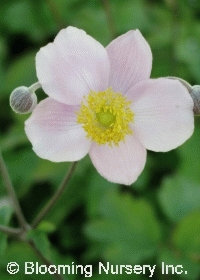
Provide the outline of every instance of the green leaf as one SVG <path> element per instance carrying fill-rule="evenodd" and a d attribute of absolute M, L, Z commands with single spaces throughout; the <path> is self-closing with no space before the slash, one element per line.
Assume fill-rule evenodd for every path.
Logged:
<path fill-rule="evenodd" d="M 4 155 L 6 160 L 6 164 L 8 168 L 8 170 L 11 175 L 12 180 L 13 184 L 15 187 L 17 194 L 20 198 L 27 194 L 27 193 L 32 185 L 31 184 L 34 178 L 34 174 L 35 168 L 40 160 L 31 149 L 32 148 L 25 148 L 19 150 L 6 152 Z M 1 183 L 1 179 L 0 177 L 0 181 Z"/>
<path fill-rule="evenodd" d="M 166 215 L 174 222 L 180 221 L 183 217 L 192 211 L 196 209 L 200 209 L 200 191 L 199 184 L 191 182 L 190 180 L 182 176 L 175 175 L 177 176 L 172 176 L 165 178 L 160 189 L 159 188 L 158 197 L 161 206 Z"/>
<path fill-rule="evenodd" d="M 155 161 L 153 161 L 153 158 L 151 154 L 149 154 L 146 160 L 145 168 L 139 176 L 136 182 L 133 183 L 130 187 L 134 190 L 140 191 L 141 192 L 147 189 L 149 183 L 151 179 L 152 173 L 152 169 L 155 163 Z M 165 166 L 162 168 L 166 168 L 166 165 Z M 166 161 L 164 162 L 166 163 Z"/>
<path fill-rule="evenodd" d="M 189 256 L 193 259 L 200 259 L 200 210 L 191 213 L 184 218 L 178 225 L 174 232 L 172 240 L 173 240 L 174 245 L 188 256 Z"/>
<path fill-rule="evenodd" d="M 36 247 L 47 259 L 51 259 L 50 243 L 46 234 L 43 232 L 37 229 L 35 230 L 30 230 L 27 234 L 27 238 L 32 241 L 33 241 Z"/>
<path fill-rule="evenodd" d="M 24 131 L 24 123 L 22 127 L 22 125 L 16 124 L 18 125 L 12 126 L 12 128 L 7 133 L 0 138 L 0 145 L 2 152 L 10 150 L 16 148 L 16 147 L 27 143 L 28 142 L 27 137 Z"/>
<path fill-rule="evenodd" d="M 3 258 L 0 258 L 0 270 L 1 274 L 0 275 L 1 279 L 5 279 L 2 277 L 6 275 L 8 280 L 14 280 L 12 279 L 21 280 L 25 280 L 29 279 L 30 280 L 34 280 L 38 278 L 35 273 L 27 275 L 25 273 L 25 263 L 28 262 L 33 262 L 34 266 L 34 268 L 36 267 L 36 263 L 37 261 L 39 266 L 43 264 L 36 254 L 34 252 L 30 246 L 27 243 L 18 241 L 11 241 L 7 249 Z M 20 270 L 19 271 L 15 276 L 11 275 L 10 279 L 9 277 L 9 273 L 6 271 L 6 267 L 9 262 L 16 262 L 19 266 Z M 50 280 L 50 275 L 48 274 L 44 274 L 46 275 L 42 275 L 41 279 L 48 280 Z"/>
<path fill-rule="evenodd" d="M 199 23 L 197 23 L 192 19 L 191 25 L 192 23 L 193 27 L 191 33 L 191 29 L 187 23 L 188 34 L 183 34 L 186 35 L 181 38 L 181 39 L 177 41 L 176 48 L 176 55 L 179 60 L 187 64 L 189 70 L 194 80 L 195 78 L 198 83 L 200 82 L 199 73 L 200 53 L 200 27 Z"/>
<path fill-rule="evenodd" d="M 9 199 L 7 198 L 1 198 L 0 201 L 0 224 L 3 225 L 8 225 L 9 222 L 12 214 L 13 212 L 13 208 L 11 204 Z"/>
<path fill-rule="evenodd" d="M 106 196 L 115 189 L 116 189 L 118 185 L 110 182 L 103 178 L 95 169 L 91 164 L 89 174 L 90 172 L 90 181 L 89 179 L 87 198 L 88 196 L 87 203 L 87 211 L 89 216 L 94 217 L 98 216 L 99 214 L 99 208 L 102 202 L 102 201 L 105 197 Z"/>
<path fill-rule="evenodd" d="M 195 120 L 195 129 L 193 134 L 187 142 L 186 142 L 180 147 L 177 150 L 180 156 L 180 166 L 177 173 L 187 178 L 191 181 L 195 182 L 199 184 L 200 177 L 199 170 L 199 160 L 200 140 L 199 142 L 200 136 L 200 126 L 198 122 L 198 119 Z"/>
<path fill-rule="evenodd" d="M 6 225 L 8 225 L 11 218 L 13 212 L 13 208 L 10 203 L 10 201 L 6 198 L 1 198 L 0 201 L 0 225 L 8 226 Z M 0 233 L 0 256 L 2 257 L 4 255 L 7 245 L 7 235 L 5 233 L 1 232 Z"/>
<path fill-rule="evenodd" d="M 101 243 L 102 245 L 102 255 L 107 260 L 114 262 L 114 263 L 137 262 L 144 260 L 149 257 L 154 255 L 159 245 L 161 236 L 160 227 L 151 207 L 146 200 L 139 200 L 133 199 L 129 194 L 119 194 L 115 192 L 111 192 L 103 201 L 100 208 L 100 212 L 102 215 L 102 219 L 97 219 L 87 225 L 86 230 L 86 234 L 91 238 Z"/>
<path fill-rule="evenodd" d="M 55 231 L 56 229 L 55 225 L 52 223 L 48 221 L 45 220 L 43 221 L 38 225 L 37 230 L 38 230 L 45 233 L 51 233 Z"/>
<path fill-rule="evenodd" d="M 75 209 L 84 203 L 87 192 L 88 183 L 90 179 L 91 174 L 88 170 L 88 165 L 89 167 L 91 163 L 89 157 L 87 156 L 79 162 L 71 179 L 66 187 L 66 189 L 60 198 L 59 201 L 49 213 L 48 213 L 46 218 L 52 222 L 57 226 Z M 67 170 L 67 166 L 63 174 L 55 188 L 55 191 L 58 187 L 58 186 L 62 180 L 68 169 Z M 59 169 L 59 167 L 55 165 L 56 166 L 54 167 Z M 52 175 L 54 175 L 54 172 L 52 172 Z"/>

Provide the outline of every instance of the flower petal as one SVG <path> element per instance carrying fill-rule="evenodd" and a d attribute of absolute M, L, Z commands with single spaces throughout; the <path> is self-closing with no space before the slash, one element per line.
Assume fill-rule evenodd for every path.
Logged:
<path fill-rule="evenodd" d="M 36 69 L 38 78 L 45 92 L 52 98 L 60 102 L 70 105 L 75 105 L 80 104 L 83 95 L 88 94 L 90 90 L 101 91 L 105 90 L 108 86 L 109 72 L 109 59 L 105 48 L 98 42 L 83 31 L 73 27 L 68 27 L 68 28 L 61 30 L 56 37 L 53 43 L 50 43 L 46 46 L 40 49 L 36 56 Z"/>
<path fill-rule="evenodd" d="M 174 80 L 161 78 L 159 79 L 154 79 L 140 82 L 128 92 L 128 97 L 132 99 L 132 109 L 135 115 L 134 118 L 134 123 L 132 126 L 133 132 L 137 135 L 141 142 L 147 149 L 155 151 L 168 151 L 177 147 L 185 142 L 192 134 L 194 129 L 194 125 L 193 102 L 186 88 L 178 80 Z"/>
<path fill-rule="evenodd" d="M 80 125 L 76 123 L 76 116 L 75 111 L 77 111 L 78 106 L 69 106 L 58 102 L 50 98 L 47 98 L 38 104 L 32 113 L 31 117 L 25 122 L 25 131 L 29 139 L 33 146 L 33 149 L 38 156 L 45 159 L 56 162 L 71 161 L 75 161 L 80 159 L 84 157 L 88 152 L 92 143 L 86 138 L 84 130 L 82 129 Z"/>
<path fill-rule="evenodd" d="M 152 54 L 149 45 L 142 35 L 139 30 L 132 30 L 114 40 L 108 45 L 106 49 L 108 53 L 110 61 L 110 77 L 109 84 L 113 89 L 114 91 L 119 92 L 126 93 L 127 90 L 138 82 L 142 80 L 149 79 L 151 71 L 152 63 Z"/>
<path fill-rule="evenodd" d="M 129 185 L 136 181 L 143 169 L 146 161 L 146 150 L 135 137 L 131 136 L 126 136 L 125 142 L 121 142 L 117 148 L 117 146 L 111 147 L 108 145 L 100 145 L 93 143 L 89 153 L 91 159 L 98 172 L 109 181 L 122 184 Z"/>

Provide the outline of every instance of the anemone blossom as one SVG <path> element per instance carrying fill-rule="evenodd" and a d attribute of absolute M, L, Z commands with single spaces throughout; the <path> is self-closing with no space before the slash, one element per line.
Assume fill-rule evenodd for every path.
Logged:
<path fill-rule="evenodd" d="M 105 48 L 98 42 L 82 30 L 73 27 L 69 27 L 60 31 L 53 42 L 40 49 L 36 56 L 36 66 L 37 76 L 42 87 L 48 97 L 38 104 L 25 124 L 25 130 L 36 154 L 40 157 L 54 162 L 73 161 L 79 160 L 89 153 L 92 162 L 99 173 L 109 181 L 129 185 L 135 181 L 143 170 L 146 160 L 146 149 L 158 152 L 165 152 L 175 148 L 182 144 L 192 135 L 194 127 L 193 102 L 187 90 L 179 81 L 165 78 L 150 79 L 152 64 L 152 54 L 149 45 L 138 30 L 132 30 L 114 40 Z"/>

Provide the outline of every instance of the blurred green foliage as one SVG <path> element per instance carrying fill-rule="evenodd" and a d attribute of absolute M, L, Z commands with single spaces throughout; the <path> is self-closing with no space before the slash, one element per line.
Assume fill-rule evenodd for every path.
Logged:
<path fill-rule="evenodd" d="M 96 280 L 107 279 L 146 279 L 147 275 L 98 275 L 98 262 L 117 264 L 145 264 L 156 265 L 153 279 L 179 279 L 198 280 L 200 273 L 200 129 L 200 120 L 195 118 L 195 133 L 184 145 L 168 153 L 158 153 L 148 152 L 148 159 L 144 170 L 136 183 L 129 187 L 112 184 L 108 182 L 97 173 L 87 156 L 79 163 L 75 174 L 63 196 L 35 231 L 29 232 L 29 237 L 44 254 L 56 264 L 93 264 L 94 272 L 92 279 Z M 15 115 L 9 107 L 9 95 L 14 88 L 23 85 L 28 86 L 37 81 L 35 70 L 34 56 L 39 49 L 53 39 L 60 29 L 72 25 L 83 29 L 106 46 L 113 38 L 132 29 L 139 28 L 151 46 L 154 58 L 153 63 L 152 77 L 177 76 L 185 79 L 192 84 L 200 84 L 200 0 L 104 0 L 9 0 L 0 2 L 0 145 L 26 218 L 30 223 L 57 188 L 69 166 L 69 163 L 54 163 L 38 158 L 33 152 L 24 132 L 24 122 L 27 116 Z M 41 262 L 26 243 L 9 238 L 0 232 L 0 279 L 53 279 L 52 275 L 24 275 L 23 271 L 13 276 L 6 272 L 7 262 L 15 261 L 23 268 L 25 261 Z M 16 220 L 0 177 L 0 224 L 4 225 L 17 226 Z M 182 265 L 187 274 L 161 275 L 161 262 L 173 265 Z M 65 279 L 73 280 L 83 279 L 83 275 L 71 275 Z M 46 95 L 39 89 L 38 94 L 39 99 L 43 99 Z"/>

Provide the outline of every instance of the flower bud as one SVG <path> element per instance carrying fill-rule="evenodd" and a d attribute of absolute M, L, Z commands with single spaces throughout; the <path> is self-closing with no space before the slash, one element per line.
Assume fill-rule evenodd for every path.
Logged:
<path fill-rule="evenodd" d="M 190 94 L 193 100 L 194 104 L 194 106 L 193 110 L 195 115 L 200 115 L 200 85 L 196 85 L 192 86 L 192 87 L 190 91 Z"/>
<path fill-rule="evenodd" d="M 11 95 L 10 96 L 10 105 L 14 112 L 21 114 L 31 113 L 37 104 L 37 97 L 34 91 L 31 91 L 30 88 L 23 86 L 21 86 L 12 91 Z"/>

